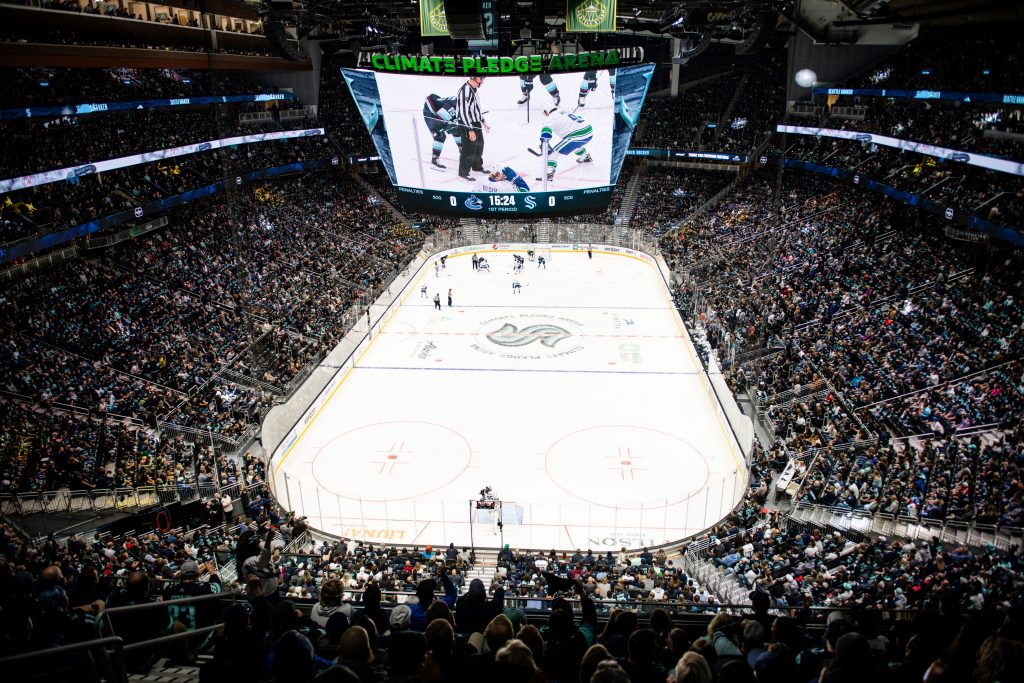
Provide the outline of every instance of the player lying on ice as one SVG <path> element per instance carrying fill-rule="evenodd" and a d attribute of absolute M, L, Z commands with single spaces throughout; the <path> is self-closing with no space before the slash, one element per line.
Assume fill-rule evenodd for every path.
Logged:
<path fill-rule="evenodd" d="M 504 181 L 508 182 L 514 186 L 518 192 L 529 192 L 530 188 L 523 177 L 515 172 L 511 167 L 507 166 L 491 174 L 488 178 L 493 182 L 500 182 Z"/>

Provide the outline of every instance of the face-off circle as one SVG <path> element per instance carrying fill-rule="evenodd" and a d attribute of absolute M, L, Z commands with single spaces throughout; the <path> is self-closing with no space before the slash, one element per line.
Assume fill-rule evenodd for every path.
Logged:
<path fill-rule="evenodd" d="M 472 457 L 470 444 L 458 432 L 434 423 L 411 421 L 395 421 L 364 426 L 339 435 L 319 449 L 311 465 L 314 479 L 322 489 L 346 498 L 370 501 L 399 500 L 427 496 L 455 481 L 466 471 Z"/>
<path fill-rule="evenodd" d="M 559 266 L 558 272 L 559 276 L 572 281 L 589 285 L 598 282 L 609 284 L 627 283 L 639 279 L 644 274 L 639 263 L 632 261 L 624 264 L 620 263 L 614 268 L 606 268 L 597 261 L 589 259 L 580 259 L 576 255 L 568 264 Z M 628 259 L 617 259 L 621 261 L 628 261 Z"/>
<path fill-rule="evenodd" d="M 378 335 L 377 344 L 387 346 L 394 345 L 413 340 L 417 337 L 417 328 L 413 325 L 404 321 L 390 321 L 387 326 L 376 333 Z"/>
<path fill-rule="evenodd" d="M 610 425 L 587 428 L 565 435 L 551 446 L 545 457 L 545 467 L 552 482 L 569 495 L 594 505 L 627 509 L 652 509 L 681 503 L 704 489 L 711 474 L 705 458 L 698 449 L 678 437 L 655 429 L 623 425 Z M 599 499 L 595 492 L 615 491 L 614 500 Z M 685 469 L 687 475 L 667 477 L 666 472 L 678 473 Z"/>

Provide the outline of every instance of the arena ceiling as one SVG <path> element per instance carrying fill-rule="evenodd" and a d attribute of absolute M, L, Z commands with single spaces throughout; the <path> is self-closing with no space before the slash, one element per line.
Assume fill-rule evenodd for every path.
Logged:
<path fill-rule="evenodd" d="M 673 36 L 700 43 L 713 35 L 712 42 L 749 43 L 741 50 L 752 53 L 767 40 L 767 34 L 788 33 L 801 28 L 820 40 L 815 29 L 889 23 L 943 23 L 997 20 L 1024 14 L 1019 0 L 618 0 L 616 34 L 563 34 L 565 19 L 565 0 L 498 0 L 501 19 L 499 26 L 499 51 L 513 53 L 525 45 L 544 50 L 553 42 L 564 42 L 569 38 L 584 48 L 630 45 Z M 419 38 L 419 0 L 245 0 L 245 4 L 258 10 L 264 20 L 298 28 L 298 37 L 340 41 L 346 49 L 388 49 L 396 51 L 418 51 L 421 42 L 433 42 L 437 51 L 454 49 L 443 40 Z M 240 0 L 214 0 L 229 3 Z"/>

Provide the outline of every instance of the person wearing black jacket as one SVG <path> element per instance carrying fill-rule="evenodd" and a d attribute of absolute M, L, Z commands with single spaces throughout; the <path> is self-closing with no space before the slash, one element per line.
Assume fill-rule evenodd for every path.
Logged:
<path fill-rule="evenodd" d="M 250 526 L 246 526 L 243 530 L 237 543 L 235 551 L 236 567 L 241 568 L 249 557 L 257 556 L 260 552 L 260 539 Z"/>
<path fill-rule="evenodd" d="M 483 632 L 487 625 L 496 616 L 502 612 L 504 605 L 504 588 L 497 587 L 492 598 L 488 601 L 484 584 L 480 579 L 473 579 L 470 583 L 468 591 L 457 599 L 455 603 L 455 617 L 457 631 L 462 634 L 470 634 L 476 632 Z"/>
<path fill-rule="evenodd" d="M 580 601 L 581 615 L 580 625 L 576 625 L 571 603 L 563 598 L 558 598 L 552 602 L 552 612 L 549 618 L 548 624 L 542 632 L 545 640 L 545 655 L 543 670 L 549 681 L 577 680 L 579 666 L 585 653 L 596 641 L 597 616 L 596 605 L 586 593 L 583 583 L 578 580 L 572 582 L 550 573 L 544 573 L 543 577 L 547 583 L 549 593 L 566 590 L 571 586 Z"/>

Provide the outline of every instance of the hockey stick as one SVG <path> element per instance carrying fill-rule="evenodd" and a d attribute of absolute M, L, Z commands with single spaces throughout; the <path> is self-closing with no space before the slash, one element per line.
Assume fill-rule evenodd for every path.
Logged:
<path fill-rule="evenodd" d="M 527 151 L 533 155 L 539 157 L 543 157 L 542 153 L 528 146 Z"/>

